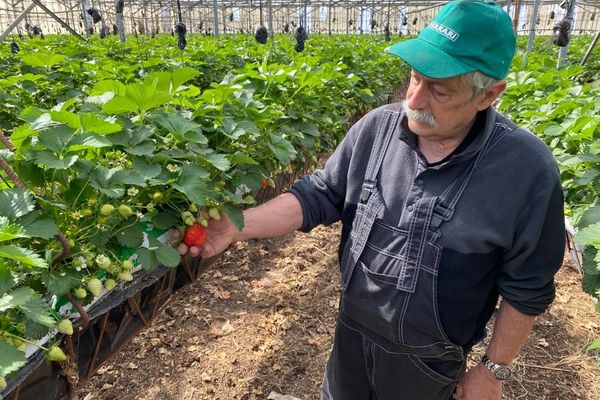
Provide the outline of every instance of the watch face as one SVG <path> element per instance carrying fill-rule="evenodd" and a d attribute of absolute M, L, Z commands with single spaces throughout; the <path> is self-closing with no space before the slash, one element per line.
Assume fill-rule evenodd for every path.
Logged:
<path fill-rule="evenodd" d="M 504 366 L 500 366 L 502 367 L 497 368 L 494 372 L 495 377 L 499 380 L 506 380 L 511 376 L 511 372 L 510 368 Z"/>

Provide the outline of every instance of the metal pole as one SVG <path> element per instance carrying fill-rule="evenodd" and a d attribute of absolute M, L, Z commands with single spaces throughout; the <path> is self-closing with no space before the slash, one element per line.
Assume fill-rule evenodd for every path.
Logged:
<path fill-rule="evenodd" d="M 331 26 L 332 20 L 331 11 L 332 13 L 331 6 L 331 0 L 329 0 L 328 9 L 328 35 L 331 36 L 332 34 Z"/>
<path fill-rule="evenodd" d="M 581 65 L 583 66 L 587 61 L 592 52 L 593 49 L 597 43 L 600 35 L 600 32 L 597 32 L 588 49 L 585 55 L 580 64 Z"/>
<path fill-rule="evenodd" d="M 89 22 L 87 18 L 86 12 L 87 6 L 87 0 L 83 0 L 81 1 L 82 7 L 82 14 L 84 29 L 86 34 L 86 38 L 90 36 L 89 29 Z"/>
<path fill-rule="evenodd" d="M 222 28 L 224 36 L 227 33 L 226 30 L 227 25 L 226 20 L 227 20 L 226 9 L 225 1 L 223 0 L 222 1 L 222 12 L 223 26 Z"/>
<path fill-rule="evenodd" d="M 576 6 L 576 0 L 569 0 L 567 11 L 565 18 L 570 24 L 568 35 L 570 35 L 572 31 L 574 23 L 573 18 L 574 11 Z M 568 45 L 560 48 L 559 59 L 557 63 L 557 68 L 561 67 L 564 63 L 566 58 Z"/>
<path fill-rule="evenodd" d="M 119 36 L 120 42 L 125 42 L 124 25 L 124 19 L 123 15 L 124 7 L 124 1 L 122 0 L 115 0 L 116 21 L 117 29 Z"/>
<path fill-rule="evenodd" d="M 193 32 L 193 20 L 192 15 L 193 17 L 193 10 L 194 6 L 190 6 L 188 9 L 188 26 L 187 28 L 190 34 L 194 33 Z"/>
<path fill-rule="evenodd" d="M 518 34 L 518 22 L 520 15 L 520 0 L 515 0 L 515 8 L 513 20 L 513 28 L 515 32 L 515 34 Z"/>
<path fill-rule="evenodd" d="M 350 34 L 349 33 L 349 15 L 350 7 L 347 7 L 346 10 L 346 35 Z"/>
<path fill-rule="evenodd" d="M 274 40 L 273 21 L 273 17 L 272 0 L 268 0 L 268 8 L 269 16 L 268 21 L 269 27 L 268 25 L 269 35 L 271 40 L 272 50 L 274 49 Z"/>
<path fill-rule="evenodd" d="M 215 38 L 219 39 L 219 35 L 218 16 L 218 7 L 217 0 L 213 0 L 213 10 L 214 28 L 214 32 Z"/>
<path fill-rule="evenodd" d="M 538 16 L 539 12 L 539 8 L 541 0 L 535 0 L 531 17 L 530 29 L 527 48 L 526 52 L 523 59 L 523 64 L 526 64 L 528 54 L 532 51 L 535 34 L 536 23 Z"/>

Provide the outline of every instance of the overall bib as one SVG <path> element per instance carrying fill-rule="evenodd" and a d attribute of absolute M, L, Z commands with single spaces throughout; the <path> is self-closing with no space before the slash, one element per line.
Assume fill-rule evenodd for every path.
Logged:
<path fill-rule="evenodd" d="M 342 288 L 340 315 L 336 329 L 336 342 L 326 371 L 321 400 L 448 400 L 465 368 L 465 355 L 463 349 L 449 340 L 441 324 L 437 303 L 437 276 L 443 249 L 439 244 L 441 224 L 451 219 L 458 201 L 483 156 L 510 129 L 495 129 L 477 154 L 450 185 L 439 195 L 425 194 L 413 203 L 407 202 L 396 227 L 381 220 L 384 208 L 394 206 L 384 203 L 378 184 L 378 174 L 390 142 L 394 138 L 399 140 L 395 132 L 401 113 L 387 111 L 375 137 L 351 231 L 341 256 Z M 351 355 L 355 347 L 363 350 Z"/>

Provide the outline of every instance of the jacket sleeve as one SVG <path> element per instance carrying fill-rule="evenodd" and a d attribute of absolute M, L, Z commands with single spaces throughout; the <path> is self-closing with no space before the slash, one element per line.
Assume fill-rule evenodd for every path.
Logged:
<path fill-rule="evenodd" d="M 562 190 L 557 172 L 553 172 L 551 179 L 539 179 L 530 192 L 530 197 L 527 205 L 521 212 L 517 220 L 512 249 L 505 252 L 502 265 L 496 282 L 500 293 L 506 301 L 523 314 L 535 316 L 544 312 L 555 298 L 554 276 L 562 264 L 565 248 L 565 237 L 563 199 Z"/>
<path fill-rule="evenodd" d="M 320 224 L 330 224 L 340 220 L 346 196 L 347 180 L 347 174 L 351 160 L 356 136 L 361 129 L 364 119 L 360 119 L 350 130 L 332 155 L 327 161 L 323 169 L 318 169 L 312 174 L 304 177 L 294 185 L 289 191 L 297 197 L 301 205 L 303 214 L 303 223 L 299 231 L 308 232 Z"/>

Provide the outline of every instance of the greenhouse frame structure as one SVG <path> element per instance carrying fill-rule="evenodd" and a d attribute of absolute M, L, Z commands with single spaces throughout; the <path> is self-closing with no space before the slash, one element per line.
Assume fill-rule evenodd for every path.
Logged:
<path fill-rule="evenodd" d="M 253 34 L 260 25 L 267 27 L 270 33 L 292 32 L 295 27 L 302 26 L 311 34 L 384 34 L 387 30 L 390 34 L 405 35 L 416 34 L 427 25 L 433 16 L 446 1 L 417 0 L 233 0 L 77 0 L 0 0 L 0 29 L 3 38 L 12 35 L 21 35 L 39 33 L 48 34 L 73 33 L 84 37 L 96 34 L 116 34 L 119 29 L 119 1 L 122 5 L 123 34 L 149 34 L 172 33 L 177 22 L 182 21 L 186 26 L 188 34 L 220 35 L 227 34 Z M 520 34 L 529 34 L 533 21 L 535 34 L 551 34 L 557 22 L 567 17 L 568 11 L 572 8 L 572 34 L 593 34 L 600 31 L 600 0 L 499 0 L 514 20 L 516 31 Z M 99 20 L 95 14 L 94 10 L 98 12 Z"/>

